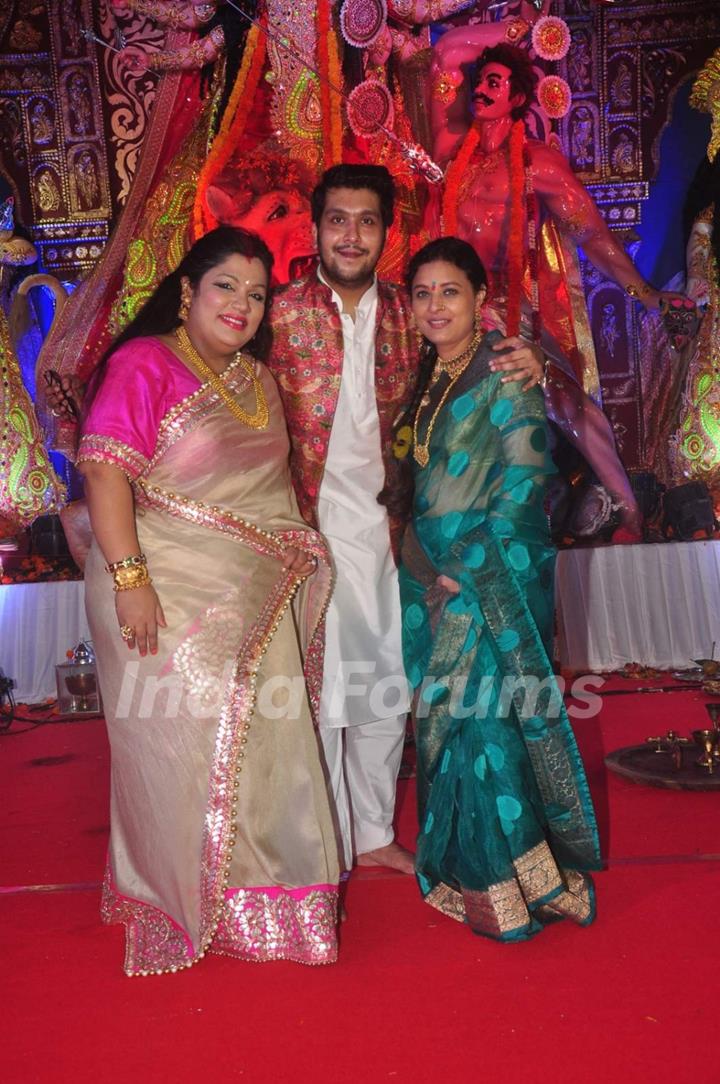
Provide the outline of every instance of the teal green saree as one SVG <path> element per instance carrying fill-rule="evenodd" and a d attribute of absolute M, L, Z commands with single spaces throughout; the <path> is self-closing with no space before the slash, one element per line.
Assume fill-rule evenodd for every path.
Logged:
<path fill-rule="evenodd" d="M 555 471 L 549 453 L 543 396 L 539 388 L 523 393 L 519 383 L 502 384 L 489 370 L 491 332 L 437 415 L 425 468 L 416 467 L 413 518 L 405 540 L 400 574 L 405 668 L 414 691 L 413 710 L 417 750 L 420 830 L 417 848 L 417 877 L 425 901 L 484 935 L 504 941 L 524 940 L 564 915 L 586 925 L 594 919 L 594 891 L 588 871 L 600 868 L 598 834 L 584 770 L 549 659 L 552 639 L 554 558 L 544 506 L 546 480 Z M 455 595 L 435 584 L 441 574 L 460 585 Z M 433 402 L 419 418 L 418 437 L 424 440 Z"/>

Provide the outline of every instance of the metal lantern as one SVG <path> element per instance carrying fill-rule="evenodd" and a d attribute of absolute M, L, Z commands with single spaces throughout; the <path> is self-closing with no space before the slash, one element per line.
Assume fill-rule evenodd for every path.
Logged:
<path fill-rule="evenodd" d="M 95 664 L 95 657 L 91 647 L 87 642 L 81 642 L 72 652 L 68 652 L 69 662 L 55 666 L 58 704 L 58 713 L 61 718 L 84 718 L 102 715 L 102 703 Z"/>

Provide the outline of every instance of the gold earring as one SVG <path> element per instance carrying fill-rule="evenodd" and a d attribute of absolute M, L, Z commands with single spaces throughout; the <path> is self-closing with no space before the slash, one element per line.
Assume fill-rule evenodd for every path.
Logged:
<path fill-rule="evenodd" d="M 189 316 L 190 306 L 190 297 L 187 292 L 183 291 L 181 295 L 181 301 L 178 313 L 178 317 L 181 322 L 185 322 Z"/>

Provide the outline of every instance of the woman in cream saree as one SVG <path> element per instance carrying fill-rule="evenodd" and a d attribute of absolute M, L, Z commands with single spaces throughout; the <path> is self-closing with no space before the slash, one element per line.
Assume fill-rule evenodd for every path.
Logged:
<path fill-rule="evenodd" d="M 336 958 L 337 848 L 311 714 L 322 671 L 321 621 L 332 582 L 324 543 L 300 518 L 288 474 L 288 440 L 277 390 L 266 368 L 242 356 L 206 382 L 188 364 L 198 356 L 190 345 L 186 361 L 164 336 L 131 338 L 112 354 L 85 421 L 78 460 L 89 481 L 102 466 L 120 468 L 131 483 L 138 543 L 159 600 L 157 650 L 148 624 L 148 650 L 132 651 L 134 625 L 118 624 L 127 595 L 115 593 L 97 540 L 85 566 L 87 607 L 95 644 L 112 753 L 111 841 L 103 901 L 103 919 L 127 925 L 126 972 L 156 973 L 190 966 L 209 950 L 249 960 L 288 959 L 315 965 Z M 102 533 L 102 515 L 90 486 L 90 510 L 96 536 Z M 225 304 L 222 324 L 238 330 L 242 323 Z M 114 576 L 134 578 L 137 562 Z M 245 250 L 257 265 L 257 238 Z M 193 307 L 203 290 L 191 278 Z M 178 285 L 197 244 L 176 273 Z"/>

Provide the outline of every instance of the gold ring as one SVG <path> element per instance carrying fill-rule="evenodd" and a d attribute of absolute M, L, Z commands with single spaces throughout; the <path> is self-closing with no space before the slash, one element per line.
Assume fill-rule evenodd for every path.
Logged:
<path fill-rule="evenodd" d="M 136 632 L 135 628 L 131 626 L 125 625 L 120 626 L 120 634 L 123 640 L 127 642 L 132 640 L 135 638 Z"/>

